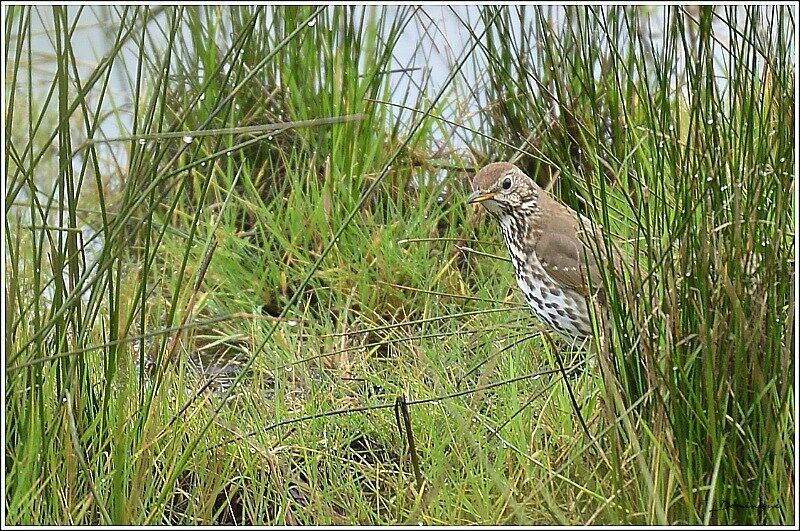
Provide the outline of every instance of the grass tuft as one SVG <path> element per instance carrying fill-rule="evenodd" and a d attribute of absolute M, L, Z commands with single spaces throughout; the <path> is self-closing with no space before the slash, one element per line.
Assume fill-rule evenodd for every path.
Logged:
<path fill-rule="evenodd" d="M 795 9 L 784 6 L 655 7 L 169 6 L 68 7 L 14 6 L 5 11 L 5 492 L 5 522 L 12 525 L 405 524 L 790 524 L 795 522 L 794 363 Z M 464 203 L 471 174 L 494 159 L 514 161 L 558 198 L 601 224 L 627 262 L 626 281 L 607 285 L 611 318 L 590 352 L 575 352 L 549 337 L 521 302 L 497 227 Z M 86 42 L 102 42 L 102 53 L 88 54 Z"/>

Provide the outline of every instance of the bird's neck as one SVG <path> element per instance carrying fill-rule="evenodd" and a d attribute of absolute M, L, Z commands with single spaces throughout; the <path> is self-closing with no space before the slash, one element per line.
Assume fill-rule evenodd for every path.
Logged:
<path fill-rule="evenodd" d="M 498 217 L 502 232 L 509 251 L 513 256 L 522 257 L 529 256 L 539 236 L 539 232 L 536 228 L 541 214 L 537 201 L 529 201 L 522 204 L 511 212 L 505 212 Z"/>

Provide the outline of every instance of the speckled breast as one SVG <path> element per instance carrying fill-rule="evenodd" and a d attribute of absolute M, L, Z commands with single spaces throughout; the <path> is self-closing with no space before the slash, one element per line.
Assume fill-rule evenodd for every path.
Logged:
<path fill-rule="evenodd" d="M 585 300 L 580 294 L 570 289 L 559 286 L 541 267 L 535 255 L 531 255 L 525 263 L 517 259 L 513 259 L 516 279 L 528 305 L 534 313 L 542 322 L 568 340 L 581 339 L 592 335 L 591 324 Z"/>
<path fill-rule="evenodd" d="M 592 329 L 585 299 L 578 292 L 560 285 L 546 273 L 534 251 L 535 241 L 524 221 L 503 215 L 500 219 L 501 230 L 514 267 L 516 279 L 528 305 L 536 316 L 549 328 L 555 331 L 569 341 L 581 340 L 592 335 Z"/>

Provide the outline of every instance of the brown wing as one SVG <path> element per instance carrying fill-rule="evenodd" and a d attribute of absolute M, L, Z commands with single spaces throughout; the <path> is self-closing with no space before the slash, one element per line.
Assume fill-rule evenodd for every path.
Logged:
<path fill-rule="evenodd" d="M 558 283 L 585 295 L 590 281 L 595 289 L 602 286 L 602 277 L 598 266 L 591 250 L 587 248 L 574 236 L 558 232 L 544 232 L 535 246 L 535 252 L 544 270 Z"/>
<path fill-rule="evenodd" d="M 535 246 L 534 250 L 546 272 L 556 281 L 586 296 L 589 282 L 594 289 L 602 288 L 603 284 L 598 259 L 607 262 L 608 259 L 602 231 L 587 218 L 579 215 L 564 205 L 553 200 L 544 194 L 542 207 L 550 213 L 542 220 L 540 237 Z M 622 273 L 622 264 L 618 255 L 612 249 L 613 271 L 619 279 Z M 587 237 L 594 233 L 595 238 Z"/>

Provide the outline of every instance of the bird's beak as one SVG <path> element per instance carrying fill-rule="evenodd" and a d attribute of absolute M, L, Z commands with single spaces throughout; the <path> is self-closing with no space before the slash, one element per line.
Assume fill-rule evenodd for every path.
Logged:
<path fill-rule="evenodd" d="M 479 190 L 476 190 L 469 195 L 467 199 L 467 203 L 479 203 L 488 200 L 493 199 L 495 194 L 483 192 Z"/>

